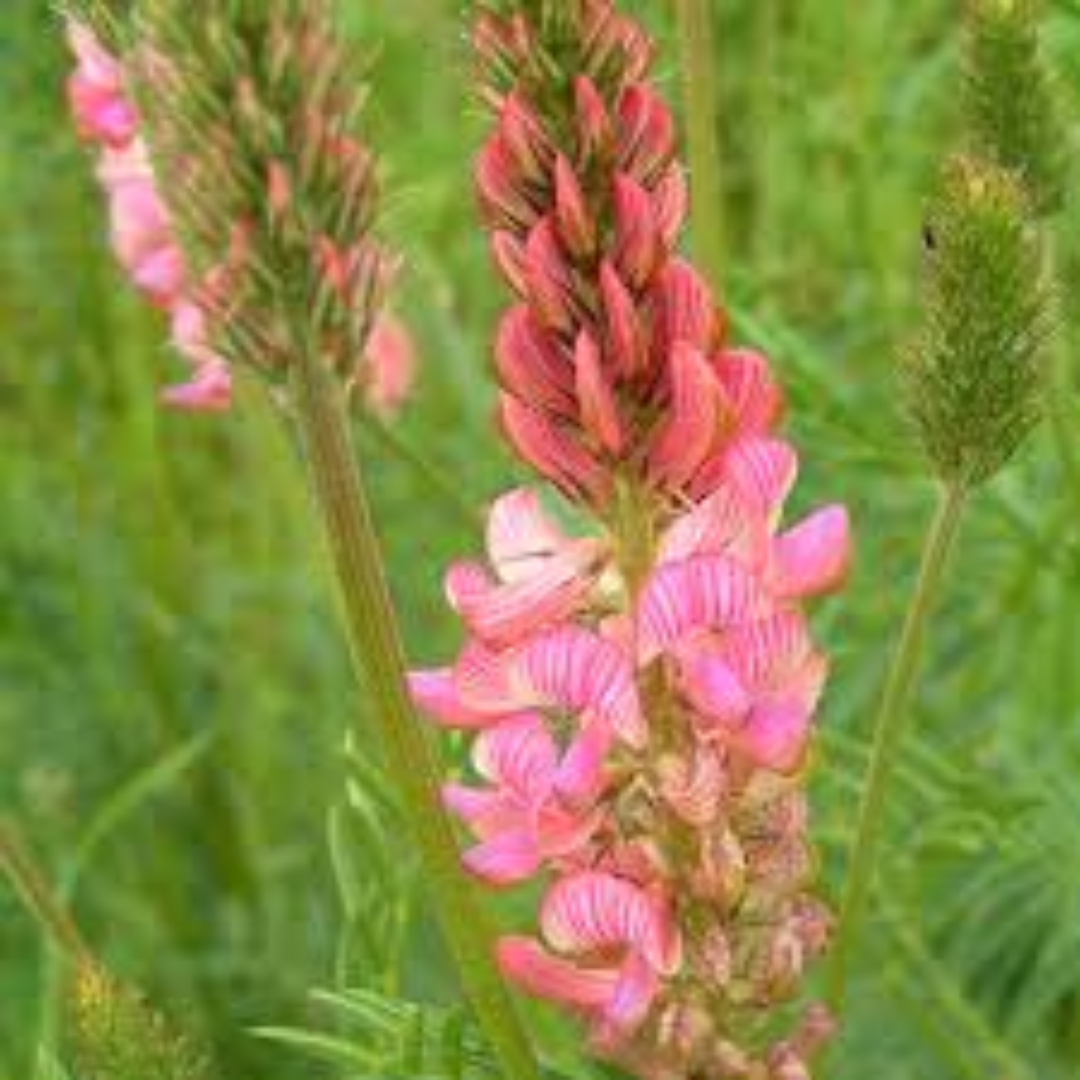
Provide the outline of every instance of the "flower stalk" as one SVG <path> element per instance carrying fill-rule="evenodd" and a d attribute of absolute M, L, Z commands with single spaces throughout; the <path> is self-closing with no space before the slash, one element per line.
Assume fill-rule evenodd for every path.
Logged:
<path fill-rule="evenodd" d="M 506 1076 L 526 1080 L 537 1075 L 529 1046 L 492 959 L 492 938 L 472 884 L 461 873 L 455 836 L 440 802 L 437 764 L 406 690 L 404 654 L 358 461 L 352 449 L 346 413 L 335 381 L 315 347 L 298 357 L 293 367 L 294 408 L 340 594 L 349 643 L 358 674 L 370 695 L 391 781 L 401 794 L 400 806 L 416 840 L 436 904 L 435 910 L 468 998 Z"/>
<path fill-rule="evenodd" d="M 942 592 L 948 563 L 958 539 L 969 490 L 958 480 L 941 487 L 935 512 L 926 533 L 919 571 L 896 650 L 891 661 L 875 722 L 870 761 L 861 798 L 840 913 L 839 928 L 832 955 L 827 996 L 835 1013 L 841 1014 L 845 1001 L 849 963 L 862 930 L 876 867 L 876 851 L 887 805 L 887 794 L 905 734 L 911 720 L 910 704 L 917 680 L 931 618 Z"/>

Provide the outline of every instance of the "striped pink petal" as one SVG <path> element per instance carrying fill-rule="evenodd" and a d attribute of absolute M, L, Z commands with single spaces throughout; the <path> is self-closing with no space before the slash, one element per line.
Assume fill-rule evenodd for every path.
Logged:
<path fill-rule="evenodd" d="M 603 1011 L 602 1019 L 605 1024 L 614 1027 L 616 1036 L 634 1030 L 645 1020 L 660 989 L 660 978 L 653 966 L 642 955 L 630 954 L 621 969 L 619 980 L 609 1001 Z"/>
<path fill-rule="evenodd" d="M 524 796 L 539 797 L 548 793 L 551 789 L 558 760 L 558 748 L 541 717 L 534 714 L 511 718 L 483 732 L 475 742 L 472 755 L 474 764 L 480 774 L 496 785 L 506 787 Z"/>
<path fill-rule="evenodd" d="M 629 881 L 596 871 L 580 871 L 566 876 L 555 883 L 544 899 L 540 917 L 544 938 L 558 951 L 567 954 L 591 953 L 598 950 L 623 948 L 644 957 L 656 971 L 666 975 L 675 974 L 681 963 L 681 948 L 677 932 L 669 913 L 660 901 Z"/>
<path fill-rule="evenodd" d="M 794 485 L 798 474 L 798 458 L 791 445 L 780 440 L 750 438 L 737 442 L 724 457 L 724 476 L 751 511 L 773 526 L 778 521 L 787 497 Z"/>
<path fill-rule="evenodd" d="M 796 610 L 784 610 L 756 620 L 746 621 L 733 628 L 725 635 L 722 648 L 725 660 L 745 683 L 755 687 L 780 685 L 794 672 L 801 669 L 813 653 L 812 645 L 805 617 Z"/>
<path fill-rule="evenodd" d="M 679 561 L 696 555 L 735 554 L 746 556 L 765 550 L 768 537 L 764 522 L 751 513 L 731 484 L 725 484 L 674 522 L 660 540 L 659 559 L 661 563 Z"/>
<path fill-rule="evenodd" d="M 531 995 L 578 1009 L 589 1011 L 600 1009 L 610 1001 L 619 979 L 618 970 L 608 968 L 590 969 L 582 968 L 565 959 L 554 957 L 532 939 L 516 936 L 508 936 L 500 940 L 497 951 L 499 965 L 505 975 Z"/>
<path fill-rule="evenodd" d="M 691 635 L 704 631 L 722 630 L 762 615 L 767 607 L 767 598 L 758 582 L 743 564 L 730 557 L 719 555 L 697 557 L 659 567 L 648 581 L 640 599 L 637 615 L 637 647 L 640 660 L 646 664 Z"/>
<path fill-rule="evenodd" d="M 777 539 L 773 549 L 770 579 L 774 589 L 780 596 L 794 598 L 819 595 L 834 590 L 842 584 L 847 573 L 850 560 L 850 530 L 847 510 L 841 506 L 829 506 L 817 511 Z"/>
<path fill-rule="evenodd" d="M 723 406 L 722 391 L 703 353 L 682 342 L 676 342 L 670 357 L 671 402 L 668 414 L 652 441 L 648 450 L 650 476 L 656 485 L 671 489 L 683 488 L 708 458 L 717 441 L 720 430 Z"/>
<path fill-rule="evenodd" d="M 601 793 L 605 785 L 605 764 L 614 742 L 614 733 L 610 724 L 604 720 L 586 717 L 583 721 L 580 731 L 574 736 L 555 772 L 553 779 L 555 792 L 570 805 L 588 805 Z"/>
<path fill-rule="evenodd" d="M 569 626 L 540 635 L 513 653 L 507 665 L 507 679 L 511 689 L 511 698 L 526 708 L 556 708 L 577 713 L 587 712 L 610 725 L 625 741 L 634 746 L 644 745 L 646 733 L 632 667 L 628 657 L 618 645 L 584 628 Z"/>

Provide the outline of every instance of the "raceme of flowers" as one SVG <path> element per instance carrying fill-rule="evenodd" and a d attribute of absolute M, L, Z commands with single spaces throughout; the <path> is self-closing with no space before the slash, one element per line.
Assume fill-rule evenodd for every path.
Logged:
<path fill-rule="evenodd" d="M 207 312 L 214 309 L 212 296 L 227 296 L 231 281 L 244 261 L 243 230 L 238 230 L 221 265 L 201 280 L 192 279 L 167 206 L 158 191 L 148 149 L 140 133 L 140 120 L 121 59 L 105 47 L 90 27 L 74 19 L 68 19 L 68 41 L 78 64 L 68 83 L 69 102 L 79 136 L 99 150 L 98 178 L 108 198 L 112 245 L 117 258 L 137 289 L 170 319 L 172 345 L 190 367 L 189 379 L 164 391 L 163 402 L 177 408 L 198 411 L 225 411 L 231 406 L 232 376 L 229 363 L 211 346 Z M 415 350 L 409 333 L 395 317 L 383 314 L 374 326 L 356 373 L 368 407 L 387 418 L 397 412 L 411 392 L 416 370 Z"/>
<path fill-rule="evenodd" d="M 472 732 L 473 782 L 447 785 L 445 802 L 476 837 L 464 860 L 472 873 L 499 888 L 540 879 L 539 932 L 502 938 L 498 955 L 505 974 L 531 994 L 559 1003 L 586 1021 L 592 1049 L 641 1077 L 808 1077 L 811 1059 L 833 1026 L 824 1008 L 784 1009 L 830 936 L 831 914 L 814 895 L 805 785 L 813 718 L 826 678 L 827 660 L 811 639 L 802 604 L 841 585 L 850 555 L 844 508 L 830 506 L 783 530 L 780 519 L 799 465 L 794 449 L 778 433 L 783 400 L 762 355 L 732 346 L 711 289 L 676 251 L 688 202 L 672 116 L 648 80 L 652 49 L 643 31 L 605 0 L 569 4 L 563 20 L 533 22 L 524 11 L 481 14 L 475 38 L 498 126 L 478 158 L 477 186 L 496 261 L 517 297 L 499 326 L 495 350 L 504 431 L 521 457 L 596 519 L 590 536 L 570 536 L 529 488 L 496 499 L 487 526 L 487 558 L 450 567 L 445 590 L 468 635 L 454 664 L 413 674 L 414 699 L 440 725 Z"/>

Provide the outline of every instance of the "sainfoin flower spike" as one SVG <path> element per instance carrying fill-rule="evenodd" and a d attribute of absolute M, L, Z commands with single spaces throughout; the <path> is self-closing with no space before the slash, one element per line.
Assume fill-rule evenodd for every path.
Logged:
<path fill-rule="evenodd" d="M 220 239 L 221 258 L 201 275 L 192 271 L 184 254 L 177 228 L 156 181 L 133 90 L 136 64 L 109 49 L 91 24 L 72 14 L 67 21 L 67 37 L 77 65 L 68 82 L 68 98 L 77 132 L 98 154 L 97 177 L 108 200 L 112 246 L 118 260 L 137 290 L 168 316 L 172 346 L 190 368 L 188 380 L 163 390 L 162 402 L 178 409 L 215 412 L 229 410 L 232 399 L 232 352 L 227 343 L 231 336 L 221 324 L 232 318 L 230 293 L 252 256 L 248 221 L 237 220 Z M 357 357 L 351 377 L 367 406 L 386 418 L 394 415 L 410 395 L 416 372 L 415 348 L 405 324 L 390 315 L 379 315 Z M 289 181 L 283 165 L 268 175 L 265 202 L 271 213 L 286 214 L 290 197 Z M 337 260 L 328 257 L 346 294 L 349 289 Z"/>
<path fill-rule="evenodd" d="M 814 894 L 805 784 L 815 714 L 829 666 L 808 628 L 802 605 L 842 585 L 849 561 L 848 517 L 841 506 L 826 506 L 787 528 L 780 522 L 799 467 L 795 449 L 780 435 L 783 399 L 764 356 L 731 344 L 726 320 L 706 281 L 677 251 L 688 200 L 672 116 L 649 79 L 653 47 L 643 30 L 606 0 L 505 6 L 480 14 L 474 35 L 485 92 L 498 120 L 476 163 L 477 193 L 496 263 L 516 297 L 499 324 L 494 347 L 504 433 L 520 456 L 594 519 L 593 535 L 572 536 L 533 489 L 512 490 L 495 500 L 488 520 L 486 560 L 455 564 L 446 575 L 446 594 L 467 636 L 456 662 L 413 675 L 413 698 L 438 724 L 470 733 L 475 780 L 448 784 L 445 801 L 476 839 L 464 858 L 472 873 L 502 889 L 537 877 L 544 885 L 536 928 L 503 938 L 498 957 L 508 977 L 532 995 L 555 1002 L 583 1019 L 592 1051 L 643 1078 L 804 1077 L 833 1024 L 823 1007 L 785 1008 L 830 937 L 831 914 Z"/>

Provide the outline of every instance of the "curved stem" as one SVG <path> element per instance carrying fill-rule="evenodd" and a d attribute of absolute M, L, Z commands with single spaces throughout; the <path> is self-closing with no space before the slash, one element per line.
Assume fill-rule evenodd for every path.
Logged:
<path fill-rule="evenodd" d="M 886 807 L 889 785 L 909 718 L 909 703 L 918 673 L 927 626 L 942 586 L 944 571 L 957 539 L 967 495 L 966 485 L 957 481 L 943 488 L 936 511 L 926 535 L 919 575 L 889 672 L 875 723 L 871 756 L 861 800 L 842 902 L 838 939 L 835 945 L 829 975 L 828 997 L 837 1014 L 843 1007 L 850 958 L 857 946 L 875 870 L 876 850 Z"/>
<path fill-rule="evenodd" d="M 537 1075 L 533 1056 L 492 956 L 492 936 L 471 884 L 462 874 L 454 831 L 441 805 L 438 767 L 407 692 L 404 654 L 358 460 L 351 445 L 343 398 L 316 350 L 310 349 L 293 364 L 293 388 L 301 434 L 339 588 L 353 661 L 372 703 L 390 780 L 397 791 L 431 888 L 435 911 L 459 972 L 463 988 L 506 1076 L 512 1080 L 533 1080 Z"/>
<path fill-rule="evenodd" d="M 711 0 L 674 0 L 678 31 L 692 194 L 693 234 L 694 253 L 714 287 L 718 287 L 722 276 L 724 246 L 720 152 L 718 125 L 719 85 Z"/>

